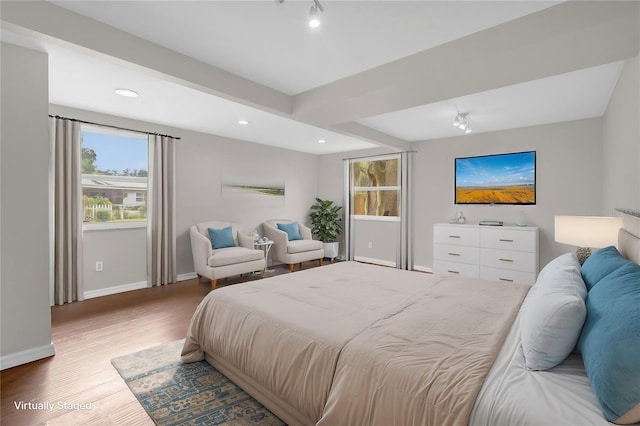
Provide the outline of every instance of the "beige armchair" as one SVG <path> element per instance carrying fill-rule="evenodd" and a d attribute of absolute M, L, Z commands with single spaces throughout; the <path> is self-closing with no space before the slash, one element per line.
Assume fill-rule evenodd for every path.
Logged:
<path fill-rule="evenodd" d="M 261 277 L 264 277 L 265 263 L 265 257 L 262 250 L 254 249 L 253 242 L 253 237 L 238 233 L 238 225 L 232 223 L 219 221 L 212 221 L 198 224 L 190 227 L 190 234 L 194 265 L 195 270 L 199 277 L 203 276 L 211 280 L 211 288 L 215 289 L 218 279 L 241 274 L 260 271 Z M 235 247 L 213 248 L 208 229 L 221 229 L 231 226 Z"/>
<path fill-rule="evenodd" d="M 302 239 L 289 241 L 287 233 L 278 229 L 277 224 L 289 224 L 294 222 L 293 220 L 272 220 L 264 222 L 262 226 L 263 234 L 268 238 L 274 242 L 271 252 L 274 258 L 279 261 L 288 264 L 292 273 L 296 263 L 300 263 L 311 260 L 318 260 L 321 266 L 323 263 L 324 251 L 322 242 L 317 240 L 312 240 L 311 229 L 299 223 L 299 231 Z"/>

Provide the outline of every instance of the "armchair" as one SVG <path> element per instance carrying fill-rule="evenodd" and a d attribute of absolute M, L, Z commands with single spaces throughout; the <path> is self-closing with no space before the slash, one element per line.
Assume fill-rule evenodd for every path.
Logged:
<path fill-rule="evenodd" d="M 263 278 L 265 269 L 265 258 L 262 250 L 254 249 L 252 237 L 244 235 L 238 232 L 238 225 L 232 223 L 219 221 L 213 221 L 196 224 L 190 227 L 190 235 L 194 265 L 195 270 L 199 277 L 203 276 L 211 280 L 211 288 L 215 289 L 218 279 L 240 274 L 259 271 Z M 209 228 L 216 229 L 222 229 L 231 226 L 234 247 L 214 248 L 209 235 Z"/>
<path fill-rule="evenodd" d="M 300 235 L 303 239 L 295 240 L 289 240 L 288 235 L 285 231 L 278 229 L 277 224 L 290 224 L 295 222 L 291 220 L 270 220 L 263 223 L 263 234 L 268 238 L 273 241 L 272 253 L 274 258 L 281 262 L 288 264 L 291 272 L 293 272 L 296 263 L 301 263 L 305 261 L 314 260 L 318 259 L 321 266 L 323 263 L 324 251 L 322 242 L 317 240 L 312 240 L 311 230 L 303 224 L 298 224 Z"/>

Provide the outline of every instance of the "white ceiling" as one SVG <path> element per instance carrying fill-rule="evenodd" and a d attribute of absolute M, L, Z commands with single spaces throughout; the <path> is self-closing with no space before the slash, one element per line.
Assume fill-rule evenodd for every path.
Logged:
<path fill-rule="evenodd" d="M 275 90 L 287 96 L 309 93 L 347 77 L 356 78 L 377 67 L 553 6 L 561 2 L 525 1 L 323 1 L 322 25 L 316 29 L 307 28 L 305 20 L 312 0 L 264 1 L 56 1 L 52 3 Z M 47 38 L 13 33 L 3 25 L 2 40 L 37 47 L 48 52 L 50 57 L 50 103 L 57 104 L 317 154 L 357 150 L 375 146 L 375 138 L 362 138 L 343 132 L 336 126 L 297 121 L 295 116 L 273 111 L 250 102 L 233 102 L 230 96 L 220 97 L 173 78 L 163 78 L 162 72 L 147 72 L 139 66 L 129 66 L 111 57 Z M 417 141 L 461 135 L 451 124 L 457 110 L 469 112 L 474 133 L 601 116 L 603 114 L 622 67 L 622 60 L 610 63 L 489 90 L 468 93 L 462 96 L 360 119 L 356 123 L 403 141 Z M 140 97 L 133 99 L 117 97 L 112 91 L 119 86 L 139 91 Z M 248 126 L 238 126 L 237 119 L 249 120 Z"/>
<path fill-rule="evenodd" d="M 290 95 L 296 94 L 436 46 L 545 8 L 560 2 L 532 1 L 323 1 L 322 26 L 311 30 L 306 23 L 312 0 L 287 0 L 280 5 L 276 0 L 237 1 L 52 1 L 58 5 L 202 61 Z"/>
<path fill-rule="evenodd" d="M 52 103 L 116 115 L 123 115 L 140 120 L 159 123 L 222 136 L 317 154 L 328 152 L 356 150 L 376 146 L 370 143 L 227 100 L 186 86 L 153 77 L 98 58 L 55 46 L 50 46 L 50 98 Z M 137 98 L 129 98 L 116 95 L 113 90 L 119 87 L 132 88 L 141 95 Z M 249 121 L 248 125 L 237 124 L 239 120 Z M 317 143 L 319 139 L 325 140 L 324 144 Z"/>
<path fill-rule="evenodd" d="M 612 63 L 491 90 L 452 99 L 444 102 L 434 103 L 384 114 L 360 120 L 358 122 L 380 131 L 408 141 L 419 141 L 447 137 L 454 133 L 460 135 L 464 132 L 452 126 L 457 111 L 466 112 L 473 132 L 478 133 L 596 117 L 603 115 L 623 66 L 623 60 Z"/>

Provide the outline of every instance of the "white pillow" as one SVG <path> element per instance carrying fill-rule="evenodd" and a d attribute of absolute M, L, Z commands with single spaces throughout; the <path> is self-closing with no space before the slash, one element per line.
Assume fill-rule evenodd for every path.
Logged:
<path fill-rule="evenodd" d="M 558 257 L 551 262 L 541 271 L 524 304 L 521 320 L 521 341 L 523 347 L 526 367 L 530 370 L 546 370 L 554 367 L 562 362 L 571 352 L 576 344 L 586 317 L 586 309 L 585 302 L 587 290 L 580 273 L 580 266 L 575 253 L 568 253 Z"/>

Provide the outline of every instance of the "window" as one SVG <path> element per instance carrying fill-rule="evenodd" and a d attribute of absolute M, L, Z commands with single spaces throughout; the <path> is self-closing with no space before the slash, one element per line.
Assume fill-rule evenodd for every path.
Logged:
<path fill-rule="evenodd" d="M 385 159 L 352 162 L 352 175 L 353 214 L 361 218 L 382 217 L 390 217 L 397 218 L 399 214 L 400 193 L 399 162 L 399 158 Z"/>
<path fill-rule="evenodd" d="M 119 226 L 125 223 L 145 223 L 147 218 L 148 152 L 148 142 L 146 137 L 134 133 L 110 130 L 92 126 L 83 126 L 82 131 L 81 165 L 84 217 L 85 224 L 115 224 Z"/>

